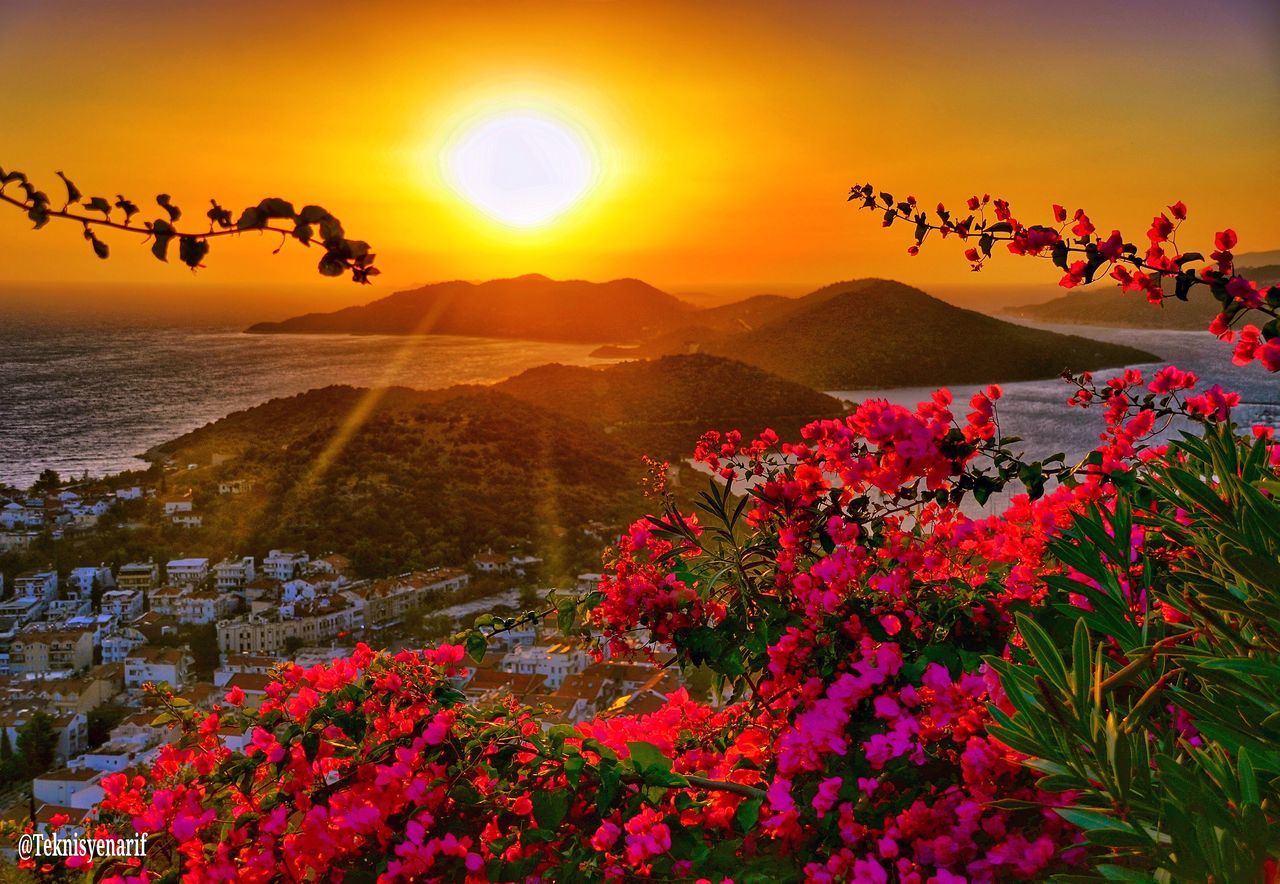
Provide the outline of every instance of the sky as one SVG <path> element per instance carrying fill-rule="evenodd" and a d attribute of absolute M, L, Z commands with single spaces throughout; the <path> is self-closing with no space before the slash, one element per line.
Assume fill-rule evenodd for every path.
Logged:
<path fill-rule="evenodd" d="M 1052 202 L 1085 207 L 1100 228 L 1118 227 L 1139 239 L 1155 211 L 1180 198 L 1191 208 L 1182 247 L 1231 226 L 1245 251 L 1280 247 L 1280 8 L 1274 2 L 875 3 L 853 2 L 361 2 L 148 2 L 4 0 L 0 46 L 0 167 L 25 171 L 53 195 L 61 191 L 54 171 L 63 170 L 89 195 L 124 193 L 151 213 L 162 191 L 199 220 L 211 197 L 236 210 L 271 195 L 324 206 L 342 219 L 349 236 L 372 242 L 383 274 L 371 290 L 317 276 L 315 255 L 266 235 L 216 241 L 204 271 L 160 263 L 130 234 L 104 234 L 113 258 L 100 262 L 73 224 L 54 223 L 35 233 L 21 213 L 0 205 L 0 300 L 54 299 L 65 291 L 109 292 L 114 303 L 247 304 L 268 317 L 303 306 L 327 310 L 432 281 L 538 273 L 568 278 L 638 277 L 673 292 L 800 292 L 837 279 L 885 275 L 924 286 L 972 283 L 959 250 L 943 242 L 910 259 L 906 230 L 883 231 L 875 217 L 845 204 L 848 186 L 868 180 L 891 193 L 959 205 L 973 192 L 1005 196 L 1023 221 L 1046 215 Z M 451 153 L 483 121 L 524 113 L 558 121 L 586 148 L 592 181 L 581 198 L 543 227 L 510 227 L 468 202 L 451 179 Z M 1051 268 L 1009 256 L 984 270 L 981 284 L 994 287 L 1046 278 Z"/>

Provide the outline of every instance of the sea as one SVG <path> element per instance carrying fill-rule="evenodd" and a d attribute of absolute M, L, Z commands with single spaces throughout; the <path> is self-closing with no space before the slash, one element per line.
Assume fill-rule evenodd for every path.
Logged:
<path fill-rule="evenodd" d="M 440 388 L 456 384 L 493 382 L 548 362 L 584 365 L 605 364 L 589 355 L 594 346 L 441 336 L 251 335 L 229 324 L 157 325 L 86 317 L 82 322 L 62 316 L 56 319 L 0 317 L 0 483 L 25 488 L 47 467 L 66 477 L 97 476 L 145 467 L 139 456 L 149 448 L 243 408 L 330 384 Z M 1239 423 L 1280 426 L 1280 376 L 1268 374 L 1257 365 L 1241 368 L 1230 364 L 1230 348 L 1206 333 L 1040 325 L 1045 328 L 1134 345 L 1203 377 L 1203 386 L 1216 382 L 1242 393 Z M 1102 421 L 1097 409 L 1083 415 L 1064 407 L 1070 389 L 1060 380 L 1005 383 L 999 411 L 1003 432 L 1022 436 L 1027 452 L 1039 456 L 1061 451 L 1074 462 L 1094 446 Z M 877 396 L 909 406 L 928 397 L 931 387 L 830 391 L 853 402 Z M 978 387 L 953 387 L 959 410 Z"/>
<path fill-rule="evenodd" d="M 444 336 L 263 335 L 243 333 L 243 325 L 156 326 L 141 323 L 0 318 L 0 483 L 26 489 L 44 468 L 52 468 L 64 477 L 97 476 L 147 467 L 138 456 L 153 447 L 238 410 L 326 385 L 403 386 L 425 389 L 496 382 L 535 366 L 553 362 L 588 365 L 606 362 L 588 356 L 595 346 Z"/>

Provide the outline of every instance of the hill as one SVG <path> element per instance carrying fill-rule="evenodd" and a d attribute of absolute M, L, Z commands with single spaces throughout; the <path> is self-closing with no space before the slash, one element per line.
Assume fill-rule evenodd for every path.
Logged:
<path fill-rule="evenodd" d="M 950 305 L 915 288 L 891 280 L 865 279 L 829 285 L 801 298 L 763 304 L 753 315 L 759 322 L 737 331 L 719 331 L 707 325 L 658 334 L 647 342 L 627 352 L 650 357 L 672 352 L 700 352 L 744 360 L 775 374 L 820 389 L 831 390 L 1019 380 L 1053 377 L 1065 369 L 1081 370 L 1152 361 L 1158 357 L 1138 349 L 1034 329 Z"/>
<path fill-rule="evenodd" d="M 153 454 L 175 457 L 180 463 L 204 463 L 212 451 L 224 455 L 217 465 L 181 473 L 180 480 L 193 486 L 205 524 L 191 533 L 200 546 L 261 549 L 284 546 L 347 552 L 363 574 L 388 574 L 426 565 L 458 563 L 485 547 L 504 548 L 519 541 L 553 561 L 570 554 L 574 530 L 591 522 L 618 523 L 638 505 L 639 464 L 618 442 L 597 429 L 488 388 L 433 392 L 402 390 L 373 391 L 347 387 L 329 387 L 266 403 L 224 418 L 161 446 Z M 215 493 L 218 479 L 249 478 L 257 488 L 253 495 L 222 496 Z"/>
<path fill-rule="evenodd" d="M 700 435 L 708 429 L 736 428 L 752 436 L 769 426 L 786 436 L 813 420 L 843 413 L 843 404 L 835 398 L 746 364 L 705 354 L 693 354 L 622 363 L 602 369 L 555 364 L 536 367 L 496 385 L 494 389 L 540 407 L 584 421 L 648 454 L 671 459 L 688 457 Z"/>
<path fill-rule="evenodd" d="M 1098 290 L 1088 289 L 1064 295 L 1044 303 L 1010 308 L 1007 314 L 1041 322 L 1123 327 L 1183 330 L 1204 330 L 1220 310 L 1220 304 L 1203 289 L 1197 289 L 1186 303 L 1169 297 L 1159 307 L 1149 304 L 1143 295 L 1123 292 L 1113 287 Z M 1253 267 L 1241 267 L 1239 272 L 1260 283 L 1272 284 L 1280 282 L 1280 263 Z"/>
<path fill-rule="evenodd" d="M 261 322 L 246 330 L 255 333 L 442 334 L 576 342 L 636 341 L 652 330 L 695 312 L 696 308 L 641 281 L 627 278 L 598 284 L 580 280 L 558 281 L 536 274 L 478 283 L 460 281 L 444 282 L 394 294 L 370 303 L 327 313 L 312 313 L 278 322 Z"/>
<path fill-rule="evenodd" d="M 227 416 L 153 449 L 150 458 L 203 466 L 171 476 L 171 482 L 193 487 L 204 523 L 181 542 L 219 551 L 293 546 L 349 553 L 363 574 L 397 573 L 411 567 L 461 562 L 484 547 L 505 548 L 518 541 L 567 574 L 598 565 L 600 539 L 583 533 L 592 522 L 620 526 L 641 510 L 641 453 L 673 461 L 689 456 L 699 435 L 708 428 L 735 428 L 754 434 L 768 425 L 787 433 L 815 418 L 841 414 L 840 401 L 740 363 L 697 354 L 595 369 L 556 365 L 534 369 L 492 387 L 467 386 L 434 391 L 329 387 L 275 400 Z M 247 477 L 257 488 L 252 495 L 217 495 L 218 480 Z"/>

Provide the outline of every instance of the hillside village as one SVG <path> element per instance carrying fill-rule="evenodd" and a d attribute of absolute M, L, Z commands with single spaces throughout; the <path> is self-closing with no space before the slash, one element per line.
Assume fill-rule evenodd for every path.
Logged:
<path fill-rule="evenodd" d="M 178 732 L 157 721 L 157 699 L 147 686 L 164 686 L 197 708 L 208 709 L 236 690 L 252 708 L 262 701 L 273 669 L 289 662 L 308 667 L 347 654 L 357 641 L 398 650 L 437 641 L 470 624 L 480 614 L 524 609 L 551 590 L 537 585 L 538 557 L 487 550 L 456 567 L 437 567 L 375 579 L 358 579 L 347 556 L 274 548 L 264 556 L 236 555 L 218 558 L 191 553 L 170 559 L 28 569 L 0 582 L 0 816 L 24 825 L 33 819 L 38 831 L 65 815 L 74 830 L 91 822 L 106 773 L 144 768 Z M 552 628 L 528 626 L 494 638 L 484 658 L 455 684 L 473 702 L 505 695 L 546 709 L 546 726 L 656 708 L 682 682 L 678 670 L 664 668 L 662 658 L 620 662 L 598 651 L 590 635 L 564 636 Z M 148 485 L 132 485 L 93 495 L 67 490 L 12 495 L 0 508 L 0 550 L 21 550 L 37 537 L 56 538 L 93 531 L 99 519 L 133 500 L 150 500 L 173 525 L 188 526 L 201 517 L 189 494 L 167 495 Z M 558 593 L 593 591 L 601 575 L 584 574 Z M 226 728 L 220 736 L 231 749 L 243 746 L 247 735 Z M 240 494 L 247 489 L 225 482 L 221 494 Z"/>

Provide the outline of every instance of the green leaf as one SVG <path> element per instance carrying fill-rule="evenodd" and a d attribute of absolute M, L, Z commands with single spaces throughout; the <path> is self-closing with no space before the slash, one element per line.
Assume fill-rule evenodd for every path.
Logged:
<path fill-rule="evenodd" d="M 1132 831 L 1131 827 L 1126 823 L 1114 817 L 1099 812 L 1075 808 L 1053 808 L 1063 819 L 1079 828 L 1088 832 L 1105 829 L 1125 831 Z"/>
<path fill-rule="evenodd" d="M 739 829 L 745 834 L 749 833 L 755 826 L 758 820 L 763 799 L 757 797 L 744 800 L 737 808 L 734 818 Z"/>
<path fill-rule="evenodd" d="M 1069 690 L 1066 667 L 1062 658 L 1046 632 L 1026 614 L 1018 613 L 1016 618 L 1020 632 L 1037 663 L 1054 686 L 1064 691 Z"/>
<path fill-rule="evenodd" d="M 568 813 L 570 802 L 569 793 L 565 790 L 548 791 L 540 790 L 533 793 L 532 800 L 534 817 L 540 827 L 544 829 L 553 830 L 557 829 Z"/>
<path fill-rule="evenodd" d="M 344 260 L 338 255 L 331 251 L 325 254 L 320 260 L 318 265 L 318 269 L 321 274 L 328 277 L 332 277 L 341 276 L 346 270 L 346 265 Z"/>
<path fill-rule="evenodd" d="M 639 772 L 650 770 L 670 771 L 672 767 L 672 761 L 654 744 L 642 741 L 627 742 L 627 745 L 632 763 Z"/>
<path fill-rule="evenodd" d="M 226 229 L 232 227 L 232 217 L 230 211 L 219 205 L 216 201 L 210 199 L 211 209 L 206 212 L 206 216 L 210 220 L 211 224 Z"/>
<path fill-rule="evenodd" d="M 329 213 L 324 208 L 314 205 L 306 205 L 297 215 L 297 221 L 301 224 L 306 224 L 310 225 L 315 224 L 327 217 L 329 217 Z"/>
<path fill-rule="evenodd" d="M 244 210 L 235 225 L 239 229 L 243 230 L 248 229 L 257 229 L 266 225 L 267 217 L 258 207 L 249 207 Z"/>
<path fill-rule="evenodd" d="M 484 635 L 478 630 L 473 630 L 467 633 L 464 645 L 467 655 L 477 662 L 482 661 L 487 651 L 487 641 Z"/>
<path fill-rule="evenodd" d="M 115 206 L 123 212 L 125 216 L 125 223 L 127 224 L 133 215 L 137 214 L 139 210 L 138 206 L 123 196 L 118 194 Z"/>

